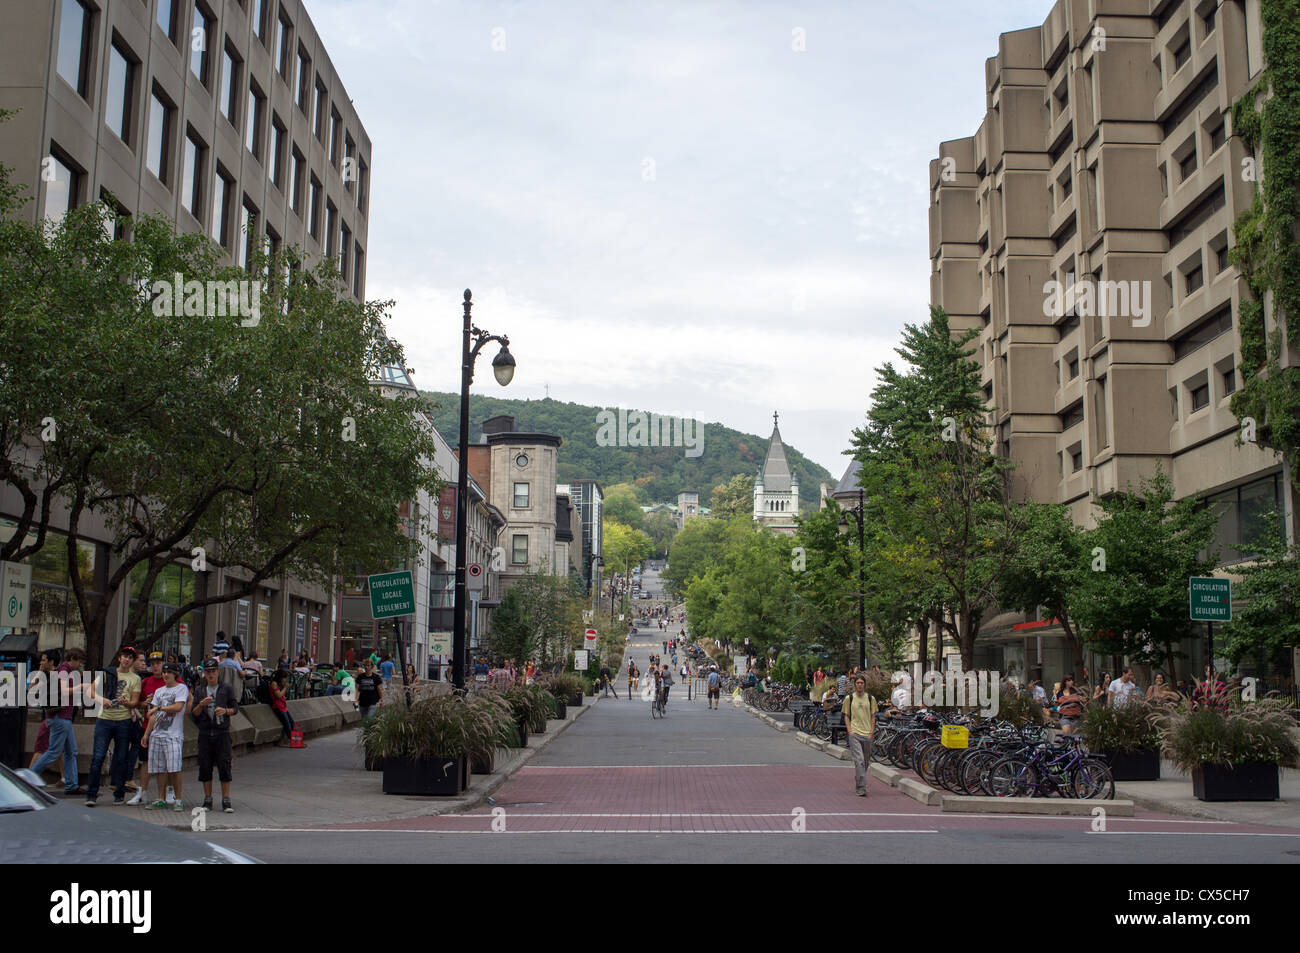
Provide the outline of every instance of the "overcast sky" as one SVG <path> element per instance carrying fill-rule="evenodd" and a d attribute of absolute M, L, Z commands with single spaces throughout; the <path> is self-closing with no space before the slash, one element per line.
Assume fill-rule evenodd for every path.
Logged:
<path fill-rule="evenodd" d="M 397 300 L 391 331 L 405 345 L 418 387 L 458 389 L 460 300 L 466 286 L 474 291 L 476 323 L 509 337 L 519 364 L 514 384 L 502 391 L 482 359 L 476 389 L 506 397 L 556 399 L 697 417 L 767 436 L 776 409 L 785 440 L 840 476 L 851 429 L 863 421 L 875 366 L 890 358 L 903 323 L 924 321 L 928 308 L 927 167 L 940 141 L 973 134 L 984 113 L 984 59 L 996 53 L 998 33 L 1042 24 L 1050 0 L 840 0 L 836 2 L 484 2 L 472 0 L 308 0 L 307 7 L 373 143 L 367 295 Z"/>

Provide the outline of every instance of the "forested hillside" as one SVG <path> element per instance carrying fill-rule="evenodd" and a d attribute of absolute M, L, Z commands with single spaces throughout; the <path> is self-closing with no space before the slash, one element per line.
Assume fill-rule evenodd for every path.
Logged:
<path fill-rule="evenodd" d="M 768 437 L 742 433 L 718 423 L 700 422 L 701 439 L 699 456 L 688 456 L 684 446 L 600 446 L 596 438 L 601 426 L 597 415 L 605 408 L 546 399 L 522 400 L 471 395 L 471 441 L 478 441 L 481 421 L 500 413 L 515 416 L 517 429 L 558 434 L 564 441 L 559 457 L 559 483 L 581 478 L 594 478 L 604 486 L 629 482 L 645 490 L 647 502 L 675 502 L 679 491 L 698 491 L 701 505 L 707 506 L 712 489 L 737 474 L 754 475 L 761 466 L 767 450 Z M 816 507 L 820 483 L 839 480 L 821 466 L 809 460 L 790 445 L 789 435 L 783 433 L 789 464 L 798 477 L 802 507 Z M 452 393 L 424 392 L 437 405 L 433 415 L 439 431 L 454 447 L 459 437 L 459 397 Z"/>

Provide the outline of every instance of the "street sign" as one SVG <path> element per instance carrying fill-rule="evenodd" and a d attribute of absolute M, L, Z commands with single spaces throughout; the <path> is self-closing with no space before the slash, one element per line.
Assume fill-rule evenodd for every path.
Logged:
<path fill-rule="evenodd" d="M 1190 577 L 1189 582 L 1189 602 L 1190 620 L 1196 622 L 1226 622 L 1231 620 L 1231 585 L 1229 579 L 1213 577 Z"/>
<path fill-rule="evenodd" d="M 588 668 L 588 652 L 585 650 L 575 650 L 574 657 L 574 664 L 575 670 L 584 671 Z"/>
<path fill-rule="evenodd" d="M 17 629 L 26 629 L 29 623 L 29 617 L 32 569 L 32 564 L 5 561 L 0 564 L 0 625 Z"/>
<path fill-rule="evenodd" d="M 412 573 L 407 570 L 371 575 L 367 578 L 370 596 L 372 619 L 377 620 L 397 617 L 415 613 L 415 606 Z"/>
<path fill-rule="evenodd" d="M 865 633 L 868 635 L 874 635 L 875 633 L 874 624 L 870 623 L 866 623 L 865 628 Z"/>
<path fill-rule="evenodd" d="M 596 643 L 598 635 L 597 630 L 593 628 L 586 628 L 584 635 L 584 644 L 589 647 L 594 647 Z"/>
<path fill-rule="evenodd" d="M 187 623 L 178 623 L 178 635 L 180 639 L 188 639 L 189 627 Z"/>
<path fill-rule="evenodd" d="M 466 578 L 467 590 L 472 591 L 480 591 L 483 589 L 485 576 L 481 564 L 469 564 L 466 570 Z"/>

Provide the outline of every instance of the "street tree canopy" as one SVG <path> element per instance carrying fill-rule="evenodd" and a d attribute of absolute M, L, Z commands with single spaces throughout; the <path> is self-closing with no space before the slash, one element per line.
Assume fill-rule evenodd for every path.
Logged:
<path fill-rule="evenodd" d="M 308 269 L 293 248 L 272 256 L 256 249 L 249 271 L 218 265 L 220 252 L 203 235 L 176 234 L 174 224 L 157 216 L 132 220 L 128 240 L 113 240 L 113 215 L 103 203 L 84 204 L 55 225 L 25 221 L 22 195 L 0 166 L 0 319 L 5 347 L 0 353 L 0 481 L 22 500 L 17 526 L 0 531 L 0 559 L 24 560 L 46 545 L 66 546 L 73 566 L 82 543 L 109 530 L 112 560 L 102 596 L 92 597 L 80 572 L 69 579 L 92 661 L 98 658 L 114 599 L 127 587 L 136 601 L 126 627 L 137 647 L 148 647 L 193 609 L 245 597 L 266 581 L 285 574 L 326 586 L 339 575 L 386 571 L 412 554 L 413 540 L 399 523 L 398 508 L 423 488 L 437 496 L 433 438 L 410 398 L 387 399 L 372 384 L 384 365 L 404 366 L 401 349 L 387 338 L 383 325 L 389 303 L 358 303 L 348 296 L 330 262 Z M 184 603 L 155 620 L 148 601 L 163 570 L 181 560 L 199 572 L 232 569 L 226 587 L 198 587 Z M 258 313 L 211 306 L 216 283 L 250 281 L 261 295 Z M 182 289 L 186 305 L 179 310 L 163 306 Z"/>

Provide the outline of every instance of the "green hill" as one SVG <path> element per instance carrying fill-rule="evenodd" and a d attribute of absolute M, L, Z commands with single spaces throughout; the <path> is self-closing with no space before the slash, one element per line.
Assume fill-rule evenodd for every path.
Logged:
<path fill-rule="evenodd" d="M 718 423 L 701 422 L 703 437 L 700 456 L 687 456 L 682 446 L 656 447 L 601 446 L 597 443 L 598 415 L 605 408 L 546 399 L 534 400 L 505 399 L 471 394 L 471 442 L 479 440 L 481 421 L 499 414 L 514 415 L 517 429 L 556 434 L 563 438 L 558 464 L 558 479 L 561 483 L 581 478 L 594 478 L 604 486 L 631 482 L 644 488 L 650 502 L 675 502 L 680 491 L 697 491 L 702 505 L 707 506 L 712 489 L 737 474 L 756 475 L 767 452 L 768 438 L 742 433 Z M 824 468 L 808 459 L 786 442 L 787 460 L 799 480 L 801 509 L 818 506 L 819 484 L 837 480 Z M 438 430 L 454 447 L 459 439 L 459 396 L 451 393 L 423 392 L 436 406 L 432 412 Z"/>

